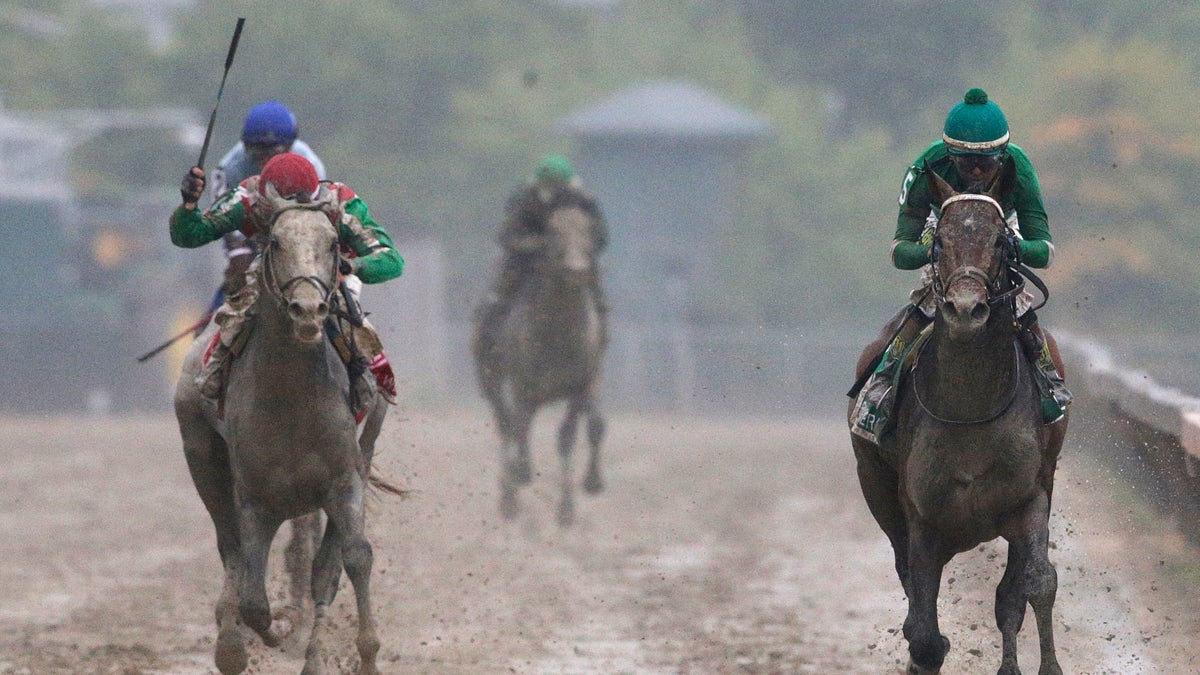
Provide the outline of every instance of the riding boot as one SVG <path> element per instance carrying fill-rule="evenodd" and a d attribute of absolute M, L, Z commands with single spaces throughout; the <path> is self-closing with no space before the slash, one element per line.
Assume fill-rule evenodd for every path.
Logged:
<path fill-rule="evenodd" d="M 259 291 L 255 276 L 252 272 L 245 275 L 246 283 L 236 291 L 228 295 L 225 301 L 215 312 L 213 320 L 219 327 L 219 338 L 211 353 L 198 374 L 195 381 L 204 397 L 214 400 L 218 399 L 224 385 L 225 367 L 232 355 L 240 354 L 250 333 L 246 326 L 251 314 L 250 310 L 259 296 Z M 252 269 L 257 267 L 252 262 Z"/>
<path fill-rule="evenodd" d="M 851 418 L 851 432 L 877 445 L 889 425 L 895 402 L 896 389 L 899 379 L 901 364 L 910 347 L 930 321 L 920 310 L 910 312 L 897 330 L 897 334 L 885 350 L 879 364 L 868 379 L 858 396 Z"/>
<path fill-rule="evenodd" d="M 1037 383 L 1041 400 L 1041 411 L 1044 424 L 1052 424 L 1063 418 L 1069 405 L 1073 399 L 1073 395 L 1065 385 L 1065 379 L 1058 371 L 1050 354 L 1049 348 L 1036 317 L 1033 316 L 1024 330 L 1020 332 L 1020 340 L 1029 358 L 1035 367 Z"/>
<path fill-rule="evenodd" d="M 370 363 L 366 358 L 357 354 L 347 365 L 351 388 L 351 406 L 356 419 L 361 419 L 373 401 L 377 389 L 375 377 L 369 370 Z"/>

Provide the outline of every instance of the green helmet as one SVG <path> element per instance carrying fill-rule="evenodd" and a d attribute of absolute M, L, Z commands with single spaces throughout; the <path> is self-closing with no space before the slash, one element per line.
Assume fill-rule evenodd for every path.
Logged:
<path fill-rule="evenodd" d="M 949 113 L 944 126 L 943 139 L 951 154 L 975 154 L 994 155 L 1002 152 L 1009 140 L 1009 130 L 1006 118 L 999 106 L 989 100 L 985 91 L 979 88 L 973 88 L 966 92 L 963 101 L 954 106 Z"/>
<path fill-rule="evenodd" d="M 574 171 L 569 161 L 563 156 L 559 154 L 546 154 L 538 163 L 534 172 L 535 178 L 540 182 L 553 182 L 566 183 L 574 177 Z"/>

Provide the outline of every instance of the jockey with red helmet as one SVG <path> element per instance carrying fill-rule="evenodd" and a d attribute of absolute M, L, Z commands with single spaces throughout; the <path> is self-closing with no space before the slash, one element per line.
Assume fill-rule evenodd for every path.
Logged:
<path fill-rule="evenodd" d="M 301 155 L 311 162 L 320 181 L 327 179 L 324 163 L 306 142 L 298 138 L 297 118 L 284 104 L 272 99 L 255 105 L 245 117 L 240 141 L 229 150 L 219 162 L 211 177 L 214 200 L 240 185 L 242 181 L 261 172 L 269 159 L 283 152 L 291 152 Z M 223 282 L 214 296 L 209 313 L 216 311 L 225 298 L 239 289 L 255 253 L 250 242 L 238 231 L 224 234 L 223 243 L 227 260 Z"/>
<path fill-rule="evenodd" d="M 194 167 L 186 174 L 181 187 L 182 204 L 170 216 L 171 243 L 184 248 L 195 248 L 216 240 L 231 232 L 240 232 L 253 242 L 262 235 L 271 217 L 270 201 L 264 197 L 269 191 L 303 202 L 314 200 L 320 190 L 328 190 L 336 196 L 327 212 L 337 229 L 343 257 L 340 267 L 348 286 L 353 287 L 359 283 L 380 283 L 400 276 L 403 270 L 403 260 L 386 231 L 375 222 L 362 199 L 344 183 L 320 181 L 313 163 L 298 154 L 285 152 L 274 156 L 266 162 L 261 174 L 247 178 L 235 189 L 220 197 L 213 206 L 202 212 L 197 205 L 204 188 L 205 178 L 202 168 Z M 220 340 L 198 378 L 202 393 L 209 398 L 217 398 L 222 385 L 219 372 L 247 318 L 246 313 L 259 295 L 256 260 L 245 274 L 245 285 L 228 298 L 213 317 L 220 328 Z M 379 345 L 376 335 L 359 343 Z"/>

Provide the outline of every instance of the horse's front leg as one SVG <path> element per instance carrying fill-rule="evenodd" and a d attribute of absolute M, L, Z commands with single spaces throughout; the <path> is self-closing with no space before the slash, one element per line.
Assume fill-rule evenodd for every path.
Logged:
<path fill-rule="evenodd" d="M 557 514 L 557 520 L 560 526 L 568 526 L 573 523 L 575 515 L 573 492 L 572 454 L 576 439 L 579 418 L 582 406 L 580 397 L 576 396 L 569 400 L 567 410 L 558 430 L 558 453 L 560 460 L 561 475 L 560 480 L 560 501 Z"/>
<path fill-rule="evenodd" d="M 243 622 L 258 634 L 267 646 L 275 647 L 280 644 L 283 636 L 272 630 L 272 619 L 269 602 L 266 592 L 266 573 L 270 544 L 282 521 L 276 517 L 267 514 L 253 505 L 243 502 L 238 505 L 240 538 L 243 562 L 239 587 L 240 607 Z"/>
<path fill-rule="evenodd" d="M 1062 670 L 1057 661 L 1053 632 L 1052 610 L 1057 590 L 1057 572 L 1048 558 L 1049 538 L 1048 526 L 1049 510 L 1049 497 L 1043 493 L 1033 500 L 1019 516 L 1006 529 L 1004 536 L 1009 542 L 1008 564 L 996 597 L 996 619 L 1003 638 L 1003 659 L 999 675 L 1019 675 L 1016 658 L 1016 640 L 1023 623 L 1026 602 L 1033 607 L 1038 630 L 1041 662 L 1038 675 L 1062 675 Z"/>
<path fill-rule="evenodd" d="M 943 569 L 947 560 L 936 536 L 922 531 L 921 525 L 913 523 L 911 527 L 908 548 L 909 574 L 909 609 L 903 628 L 904 635 L 909 643 L 910 662 L 908 668 L 909 675 L 931 675 L 939 672 L 950 647 L 949 640 L 940 633 L 937 614 L 937 602 Z"/>
<path fill-rule="evenodd" d="M 532 480 L 532 472 L 529 445 L 529 436 L 534 410 L 531 404 L 520 400 L 509 408 L 509 430 L 512 435 L 505 437 L 501 450 L 501 465 L 500 488 L 501 492 L 500 509 L 502 516 L 506 519 L 513 519 L 518 513 L 517 489 L 521 486 L 529 484 Z"/>
<path fill-rule="evenodd" d="M 600 470 L 600 447 L 605 434 L 605 421 L 599 414 L 595 401 L 595 388 L 593 384 L 586 403 L 587 417 L 587 430 L 589 446 L 589 456 L 588 467 L 583 486 L 585 491 L 590 494 L 596 494 L 603 491 L 604 485 Z"/>

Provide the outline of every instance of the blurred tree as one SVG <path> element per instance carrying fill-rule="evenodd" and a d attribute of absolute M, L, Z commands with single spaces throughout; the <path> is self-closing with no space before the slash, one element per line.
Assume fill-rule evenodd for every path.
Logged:
<path fill-rule="evenodd" d="M 772 0 L 739 0 L 758 54 L 784 81 L 819 83 L 829 91 L 828 107 L 837 129 L 845 135 L 880 127 L 887 129 L 897 144 L 929 127 L 924 114 L 929 100 L 940 101 L 947 91 L 963 91 L 977 83 L 967 81 L 966 74 L 995 67 L 1005 46 L 1000 3 L 990 3 L 987 11 L 969 3 L 946 3 L 935 0 L 845 0 L 841 2 L 776 2 Z"/>

